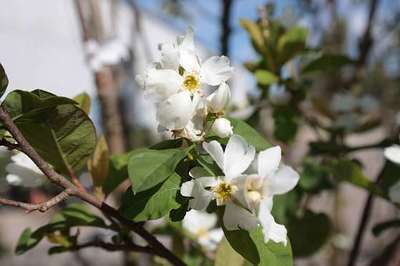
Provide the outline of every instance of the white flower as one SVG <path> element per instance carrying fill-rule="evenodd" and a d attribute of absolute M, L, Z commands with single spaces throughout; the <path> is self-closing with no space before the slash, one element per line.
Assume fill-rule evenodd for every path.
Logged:
<path fill-rule="evenodd" d="M 273 84 L 269 89 L 269 98 L 271 102 L 272 103 L 278 105 L 283 105 L 287 104 L 290 100 L 291 96 L 289 92 L 286 89 L 284 85 Z"/>
<path fill-rule="evenodd" d="M 400 145 L 393 145 L 384 149 L 384 155 L 386 158 L 387 159 L 395 163 L 400 164 Z"/>
<path fill-rule="evenodd" d="M 183 183 L 181 189 L 181 194 L 186 197 L 191 197 L 189 204 L 190 208 L 198 210 L 204 210 L 209 204 L 211 200 L 215 199 L 218 206 L 226 205 L 223 217 L 223 223 L 227 230 L 236 230 L 241 229 L 251 230 L 257 226 L 257 218 L 242 205 L 246 204 L 242 193 L 238 193 L 243 189 L 245 179 L 242 174 L 249 166 L 253 160 L 255 155 L 255 151 L 254 147 L 250 146 L 239 136 L 233 135 L 229 140 L 224 152 L 221 145 L 216 140 L 209 143 L 203 143 L 203 147 L 211 156 L 223 172 L 225 176 L 213 177 L 206 173 L 200 168 L 195 168 L 190 171 L 193 180 Z"/>
<path fill-rule="evenodd" d="M 218 244 L 223 236 L 223 232 L 221 228 L 215 228 L 217 221 L 217 217 L 215 214 L 211 214 L 204 212 L 195 210 L 190 210 L 185 216 L 182 223 L 184 229 L 189 232 L 193 236 L 194 236 L 201 246 L 208 250 L 215 250 Z"/>
<path fill-rule="evenodd" d="M 221 138 L 225 138 L 231 136 L 233 133 L 231 123 L 228 119 L 224 118 L 217 118 L 214 122 L 211 128 L 211 131 L 219 137 Z"/>
<path fill-rule="evenodd" d="M 7 182 L 12 185 L 30 187 L 36 187 L 42 185 L 46 180 L 44 175 L 41 171 L 28 156 L 23 153 L 19 153 L 12 156 L 11 159 L 12 161 L 6 166 L 6 170 L 8 173 L 6 177 Z"/>
<path fill-rule="evenodd" d="M 394 184 L 394 185 L 390 187 L 389 192 L 389 198 L 394 202 L 400 204 L 400 181 Z"/>
<path fill-rule="evenodd" d="M 292 168 L 281 163 L 281 150 L 279 146 L 275 146 L 259 153 L 256 161 L 257 173 L 248 175 L 246 178 L 245 187 L 245 197 L 247 204 L 258 216 L 259 222 L 263 228 L 264 240 L 266 242 L 270 239 L 276 242 L 283 242 L 286 246 L 286 230 L 284 226 L 276 223 L 275 222 L 271 212 L 273 201 L 273 196 L 286 193 L 295 187 L 299 180 L 299 175 Z"/>
<path fill-rule="evenodd" d="M 230 101 L 231 99 L 231 92 L 229 86 L 224 82 L 223 81 L 217 90 L 207 97 L 209 111 L 213 113 L 223 113 L 224 110 Z"/>

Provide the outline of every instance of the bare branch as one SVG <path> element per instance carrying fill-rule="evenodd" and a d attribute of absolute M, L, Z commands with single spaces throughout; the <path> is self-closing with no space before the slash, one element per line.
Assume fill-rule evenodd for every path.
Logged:
<path fill-rule="evenodd" d="M 93 240 L 95 241 L 90 241 L 86 243 L 76 245 L 71 247 L 69 251 L 75 251 L 87 248 L 101 248 L 108 251 L 123 251 L 140 252 L 142 253 L 153 254 L 158 252 L 154 250 L 151 247 L 147 246 L 141 246 L 131 243 L 127 243 L 119 244 L 109 243 L 98 240 Z"/>
<path fill-rule="evenodd" d="M 54 206 L 63 201 L 67 199 L 70 195 L 69 192 L 71 191 L 68 189 L 66 189 L 54 197 L 49 200 L 42 203 L 37 204 L 33 204 L 16 201 L 2 198 L 0 198 L 0 205 L 10 206 L 15 207 L 17 207 L 25 209 L 27 213 L 29 213 L 35 211 L 45 212 Z"/>

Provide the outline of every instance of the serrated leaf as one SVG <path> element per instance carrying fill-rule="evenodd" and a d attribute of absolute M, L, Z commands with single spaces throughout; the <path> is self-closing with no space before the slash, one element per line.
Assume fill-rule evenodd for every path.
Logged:
<path fill-rule="evenodd" d="M 159 184 L 173 174 L 178 163 L 186 156 L 189 149 L 176 149 L 154 150 L 147 149 L 137 153 L 133 153 L 129 158 L 128 165 L 128 169 L 129 177 L 132 183 L 132 192 L 137 193 L 149 189 Z"/>
<path fill-rule="evenodd" d="M 346 65 L 354 63 L 354 61 L 346 56 L 344 55 L 326 54 L 324 54 L 310 62 L 303 67 L 302 72 L 303 74 L 307 74 L 313 72 L 319 71 L 324 72 L 333 71 L 337 70 Z"/>
<path fill-rule="evenodd" d="M 3 95 L 7 88 L 8 84 L 9 83 L 8 78 L 4 69 L 1 63 L 0 65 L 0 98 Z"/>
<path fill-rule="evenodd" d="M 269 71 L 265 70 L 257 70 L 255 73 L 256 78 L 257 82 L 261 85 L 266 86 L 276 83 L 278 81 L 278 77 L 276 75 Z"/>
<path fill-rule="evenodd" d="M 137 222 L 160 218 L 168 214 L 172 210 L 177 208 L 181 205 L 176 201 L 177 193 L 179 193 L 181 180 L 180 176 L 174 173 L 167 178 L 167 179 L 155 186 L 147 190 L 134 194 L 130 188 L 125 193 L 122 200 L 122 204 L 119 211 L 127 218 Z"/>
<path fill-rule="evenodd" d="M 79 171 L 86 163 L 95 148 L 96 136 L 94 125 L 85 113 L 70 99 L 62 97 L 58 97 L 50 93 L 40 90 L 36 90 L 32 92 L 20 91 L 14 91 L 8 95 L 2 105 L 7 110 L 22 133 L 39 154 L 58 171 L 68 176 L 73 172 Z"/>
<path fill-rule="evenodd" d="M 92 158 L 88 160 L 88 170 L 92 178 L 94 185 L 98 187 L 102 186 L 106 179 L 108 175 L 109 169 L 109 151 L 107 143 L 105 138 L 106 137 L 102 136 L 98 139 Z"/>
<path fill-rule="evenodd" d="M 89 114 L 91 109 L 91 100 L 89 95 L 85 92 L 82 93 L 74 97 L 73 99 L 82 110 L 87 114 Z"/>
<path fill-rule="evenodd" d="M 247 143 L 255 147 L 256 150 L 259 151 L 264 150 L 272 146 L 271 145 L 271 144 L 253 128 L 245 122 L 238 119 L 230 118 L 229 119 L 233 128 L 234 135 L 235 134 L 239 135 L 247 141 Z"/>

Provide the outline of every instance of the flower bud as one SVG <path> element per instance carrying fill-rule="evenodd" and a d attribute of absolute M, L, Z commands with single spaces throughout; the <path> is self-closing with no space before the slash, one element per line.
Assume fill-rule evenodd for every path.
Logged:
<path fill-rule="evenodd" d="M 231 98 L 231 92 L 229 86 L 224 82 L 223 82 L 214 93 L 213 93 L 207 98 L 209 111 L 213 113 L 219 113 L 223 112 L 223 111 L 229 102 Z"/>
<path fill-rule="evenodd" d="M 231 136 L 233 133 L 231 123 L 228 119 L 222 118 L 217 118 L 214 122 L 212 126 L 211 131 L 219 137 L 221 138 L 225 138 Z"/>

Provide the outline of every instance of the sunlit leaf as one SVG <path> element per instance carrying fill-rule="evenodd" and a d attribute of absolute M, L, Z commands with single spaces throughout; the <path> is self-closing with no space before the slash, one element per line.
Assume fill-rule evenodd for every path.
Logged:
<path fill-rule="evenodd" d="M 82 110 L 87 114 L 89 114 L 91 109 L 91 100 L 89 95 L 85 92 L 82 93 L 74 97 L 73 99 Z"/>
<path fill-rule="evenodd" d="M 264 70 L 257 70 L 255 73 L 256 78 L 257 82 L 261 85 L 266 86 L 276 83 L 278 81 L 278 77 L 274 74 L 271 72 Z"/>
<path fill-rule="evenodd" d="M 104 136 L 103 136 L 98 139 L 95 150 L 91 159 L 89 159 L 87 164 L 88 166 L 88 170 L 92 178 L 93 182 L 96 187 L 102 186 L 106 179 L 108 175 L 109 169 L 109 152 L 106 140 Z"/>

